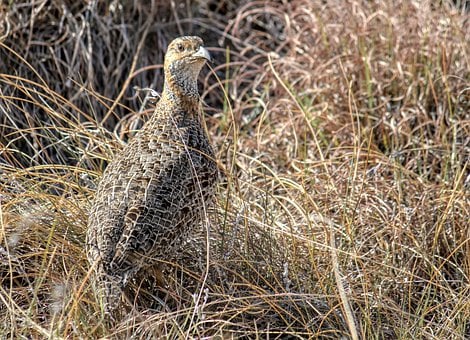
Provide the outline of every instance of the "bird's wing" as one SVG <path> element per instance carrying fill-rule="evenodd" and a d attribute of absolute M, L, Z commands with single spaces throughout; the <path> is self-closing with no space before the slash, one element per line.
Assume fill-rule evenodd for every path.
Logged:
<path fill-rule="evenodd" d="M 184 215 L 182 204 L 185 199 L 192 180 L 186 173 L 190 171 L 188 158 L 183 153 L 172 162 L 166 162 L 164 168 L 160 168 L 154 176 L 136 176 L 129 181 L 129 201 L 123 218 L 120 238 L 116 244 L 112 262 L 115 266 L 121 269 L 138 264 L 144 264 L 150 261 L 148 257 L 164 251 L 165 247 L 173 243 L 174 239 L 179 233 L 182 221 L 180 217 Z"/>

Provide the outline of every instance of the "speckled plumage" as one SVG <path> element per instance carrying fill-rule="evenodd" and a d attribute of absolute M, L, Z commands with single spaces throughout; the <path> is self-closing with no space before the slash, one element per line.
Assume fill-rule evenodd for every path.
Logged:
<path fill-rule="evenodd" d="M 197 227 L 204 215 L 207 204 L 211 202 L 217 177 L 217 169 L 212 148 L 199 119 L 199 96 L 197 88 L 197 78 L 202 67 L 210 56 L 202 46 L 202 40 L 197 37 L 182 37 L 176 39 L 169 45 L 164 64 L 165 82 L 163 93 L 151 118 L 128 144 L 107 167 L 99 185 L 89 218 L 87 236 L 87 256 L 94 269 L 96 285 L 104 303 L 105 311 L 110 314 L 118 307 L 124 285 L 141 269 L 153 265 L 156 260 L 174 257 L 179 245 L 193 228 Z"/>

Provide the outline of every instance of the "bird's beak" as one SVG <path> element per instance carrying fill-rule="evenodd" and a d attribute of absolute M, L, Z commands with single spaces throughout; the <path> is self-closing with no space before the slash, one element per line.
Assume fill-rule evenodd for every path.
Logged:
<path fill-rule="evenodd" d="M 200 46 L 198 50 L 193 54 L 193 57 L 197 57 L 206 59 L 207 61 L 211 62 L 213 61 L 211 56 L 207 50 L 207 49 L 201 46 Z"/>

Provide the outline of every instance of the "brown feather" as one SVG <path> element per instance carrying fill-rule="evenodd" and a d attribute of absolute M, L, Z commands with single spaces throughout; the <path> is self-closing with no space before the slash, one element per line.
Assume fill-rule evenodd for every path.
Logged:
<path fill-rule="evenodd" d="M 197 77 L 208 56 L 207 51 L 203 49 L 201 39 L 197 37 L 182 37 L 176 39 L 169 45 L 164 64 L 165 80 L 164 90 L 152 116 L 125 148 L 111 162 L 105 171 L 99 185 L 89 218 L 87 236 L 87 253 L 89 261 L 95 269 L 95 281 L 106 312 L 111 314 L 118 307 L 123 289 L 128 281 L 140 270 L 154 264 L 156 260 L 174 257 L 179 245 L 202 220 L 205 206 L 212 201 L 217 177 L 217 169 L 212 148 L 198 117 L 200 102 L 197 86 Z"/>

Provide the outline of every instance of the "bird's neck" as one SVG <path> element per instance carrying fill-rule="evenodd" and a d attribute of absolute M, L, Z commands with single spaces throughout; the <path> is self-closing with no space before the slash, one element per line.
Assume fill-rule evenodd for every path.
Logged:
<path fill-rule="evenodd" d="M 197 83 L 195 90 L 188 92 L 188 87 L 182 88 L 173 84 L 168 84 L 166 81 L 165 83 L 161 99 L 161 102 L 168 107 L 169 110 L 166 112 L 172 112 L 173 115 L 183 115 L 186 117 L 197 117 L 199 108 L 200 97 L 197 90 Z"/>

